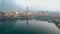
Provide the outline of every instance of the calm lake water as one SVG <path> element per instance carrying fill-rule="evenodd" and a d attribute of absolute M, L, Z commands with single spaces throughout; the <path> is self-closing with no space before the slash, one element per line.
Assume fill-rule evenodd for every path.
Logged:
<path fill-rule="evenodd" d="M 48 23 L 48 21 L 40 21 L 36 20 L 38 21 L 34 20 L 28 20 L 28 25 L 26 21 L 27 20 L 7 20 L 5 21 L 0 21 L 0 34 L 19 34 L 17 33 L 22 34 L 41 34 L 39 33 L 44 34 L 60 34 L 60 32 L 59 27 L 58 29 L 54 23 Z"/>

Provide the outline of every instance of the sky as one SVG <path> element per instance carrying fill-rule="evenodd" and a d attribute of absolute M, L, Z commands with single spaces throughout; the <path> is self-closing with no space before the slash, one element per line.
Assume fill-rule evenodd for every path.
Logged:
<path fill-rule="evenodd" d="M 60 11 L 60 0 L 15 0 L 15 2 L 16 4 L 26 6 L 28 3 L 28 5 L 31 9 L 42 10 L 55 11 Z"/>
<path fill-rule="evenodd" d="M 13 2 L 14 5 L 18 6 L 18 8 L 21 7 L 27 8 L 26 7 L 28 4 L 29 10 L 37 10 L 50 11 L 60 11 L 60 0 L 12 0 L 14 1 L 10 0 L 12 2 Z M 1 0 L 0 0 L 0 4 L 1 4 Z M 9 1 L 4 0 L 7 2 Z"/>

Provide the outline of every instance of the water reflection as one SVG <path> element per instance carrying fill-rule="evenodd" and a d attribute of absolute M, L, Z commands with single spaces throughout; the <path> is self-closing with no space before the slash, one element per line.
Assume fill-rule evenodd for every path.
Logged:
<path fill-rule="evenodd" d="M 55 23 L 53 24 L 55 24 L 57 28 L 59 28 L 60 31 L 60 25 Z"/>
<path fill-rule="evenodd" d="M 52 33 L 50 34 L 55 33 L 59 33 L 57 29 L 56 31 L 56 27 L 52 24 L 51 24 L 46 21 L 34 20 L 36 19 L 32 20 L 11 20 L 8 19 L 4 20 L 0 20 L 0 33 L 2 30 L 2 34 L 4 30 L 5 34 L 6 33 L 10 32 L 8 33 L 12 32 L 11 33 L 13 32 L 15 34 L 15 33 L 26 34 L 31 34 L 29 33 L 33 34 L 42 33 L 40 34 L 45 33 L 43 34 Z M 27 23 L 27 21 L 28 21 L 28 22 Z M 11 30 L 12 30 L 12 31 L 11 32 Z"/>
<path fill-rule="evenodd" d="M 56 27 L 60 29 L 60 21 L 54 20 L 53 19 L 53 23 L 57 26 Z"/>
<path fill-rule="evenodd" d="M 13 29 L 16 24 L 16 20 L 12 20 L 6 19 L 4 20 L 0 20 L 0 31 L 9 30 L 9 29 Z"/>

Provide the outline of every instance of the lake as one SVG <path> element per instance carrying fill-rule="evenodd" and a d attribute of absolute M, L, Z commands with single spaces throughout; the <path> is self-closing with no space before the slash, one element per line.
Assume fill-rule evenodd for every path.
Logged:
<path fill-rule="evenodd" d="M 0 34 L 19 34 L 17 33 L 22 34 L 41 34 L 39 33 L 44 34 L 60 34 L 60 31 L 58 27 L 55 27 L 57 26 L 53 23 L 50 23 L 47 21 L 34 20 L 28 20 L 28 25 L 26 20 L 9 20 L 1 21 L 0 19 Z"/>

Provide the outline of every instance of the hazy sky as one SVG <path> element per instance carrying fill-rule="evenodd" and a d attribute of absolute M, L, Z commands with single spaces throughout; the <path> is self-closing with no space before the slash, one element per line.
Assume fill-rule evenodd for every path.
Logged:
<path fill-rule="evenodd" d="M 27 5 L 28 5 L 30 10 L 60 11 L 60 0 L 10 0 L 9 4 L 10 3 L 11 6 L 13 2 L 15 5 L 17 5 L 21 7 L 21 6 L 23 7 L 26 8 Z M 8 4 L 6 5 L 6 3 L 8 2 L 8 0 L 4 0 L 5 2 L 7 2 L 4 4 L 2 4 L 8 6 Z M 1 3 L 1 0 L 0 0 L 0 3 Z M 10 2 L 11 2 L 11 3 Z M 9 7 L 10 7 L 10 6 Z"/>
<path fill-rule="evenodd" d="M 37 11 L 39 8 L 40 10 L 52 10 L 52 11 L 56 11 L 57 10 L 57 11 L 60 11 L 60 0 L 14 0 L 17 5 L 21 5 L 26 7 L 27 3 L 29 7 L 33 7 L 33 9 L 35 9 L 35 7 L 37 8 Z M 31 9 L 32 9 L 32 8 Z"/>

